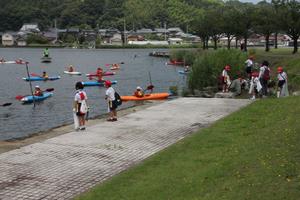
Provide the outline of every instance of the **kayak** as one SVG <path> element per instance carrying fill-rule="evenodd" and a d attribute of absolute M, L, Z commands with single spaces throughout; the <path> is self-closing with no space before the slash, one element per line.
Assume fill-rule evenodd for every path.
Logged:
<path fill-rule="evenodd" d="M 74 75 L 81 75 L 83 73 L 79 72 L 73 71 L 74 72 L 64 71 L 65 74 Z"/>
<path fill-rule="evenodd" d="M 154 93 L 150 94 L 146 94 L 142 97 L 130 96 L 121 96 L 122 101 L 135 101 L 152 100 L 162 100 L 167 98 L 170 94 L 168 93 Z"/>
<path fill-rule="evenodd" d="M 172 62 L 167 62 L 166 65 L 184 65 L 184 62 L 182 61 L 172 61 L 174 62 L 170 61 Z"/>
<path fill-rule="evenodd" d="M 92 81 L 86 81 L 81 83 L 85 86 L 104 86 L 104 82 Z M 117 84 L 117 81 L 111 81 L 112 84 Z"/>
<path fill-rule="evenodd" d="M 42 101 L 52 96 L 54 94 L 50 92 L 43 92 L 43 95 L 41 96 L 33 96 L 31 95 L 23 97 L 20 101 L 24 103 L 32 103 L 34 98 L 34 101 Z"/>
<path fill-rule="evenodd" d="M 50 63 L 52 59 L 51 57 L 42 57 L 41 60 L 41 62 L 46 63 Z"/>
<path fill-rule="evenodd" d="M 0 62 L 0 64 L 16 64 L 16 61 L 2 61 L 4 62 Z M 25 63 L 24 62 L 24 64 L 25 64 Z"/>
<path fill-rule="evenodd" d="M 28 78 L 22 78 L 23 80 L 28 81 L 43 81 L 52 80 L 50 81 L 55 80 L 61 79 L 60 78 L 60 76 L 57 76 L 49 77 L 46 79 L 42 77 L 34 77 L 32 76 Z"/>
<path fill-rule="evenodd" d="M 189 71 L 179 70 L 178 69 L 178 73 L 181 74 L 189 74 L 190 72 Z"/>
<path fill-rule="evenodd" d="M 110 70 L 116 70 L 120 69 L 120 67 L 110 67 Z"/>
<path fill-rule="evenodd" d="M 103 72 L 102 76 L 107 76 L 114 75 L 117 73 L 113 72 Z M 86 74 L 86 76 L 98 76 L 94 73 L 90 73 L 92 74 Z"/>

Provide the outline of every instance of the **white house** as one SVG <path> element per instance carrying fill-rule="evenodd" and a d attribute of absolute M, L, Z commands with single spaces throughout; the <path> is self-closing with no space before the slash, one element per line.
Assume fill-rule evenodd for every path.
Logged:
<path fill-rule="evenodd" d="M 184 39 L 178 38 L 169 38 L 168 41 L 169 44 L 172 45 L 182 44 L 183 40 Z"/>
<path fill-rule="evenodd" d="M 14 44 L 14 38 L 12 34 L 6 33 L 2 35 L 2 45 L 5 46 L 13 46 Z"/>
<path fill-rule="evenodd" d="M 114 33 L 112 37 L 110 39 L 110 43 L 114 45 L 122 45 L 122 35 L 119 33 Z"/>
<path fill-rule="evenodd" d="M 26 23 L 21 27 L 20 31 L 27 32 L 33 32 L 37 33 L 40 32 L 40 28 L 39 30 L 38 25 L 37 23 Z"/>

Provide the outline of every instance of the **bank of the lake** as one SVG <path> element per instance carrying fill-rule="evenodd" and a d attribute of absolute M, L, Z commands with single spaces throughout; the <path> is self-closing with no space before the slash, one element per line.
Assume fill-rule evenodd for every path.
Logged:
<path fill-rule="evenodd" d="M 271 98 L 257 101 L 235 113 L 219 121 L 210 127 L 200 131 L 165 150 L 153 156 L 138 166 L 128 170 L 109 180 L 77 198 L 81 200 L 104 199 L 175 199 L 196 199 L 211 200 L 222 199 L 226 200 L 239 199 L 254 199 L 267 200 L 298 199 L 300 192 L 299 188 L 300 184 L 299 178 L 300 170 L 300 148 L 299 144 L 300 136 L 300 97 L 289 97 L 280 99 Z"/>

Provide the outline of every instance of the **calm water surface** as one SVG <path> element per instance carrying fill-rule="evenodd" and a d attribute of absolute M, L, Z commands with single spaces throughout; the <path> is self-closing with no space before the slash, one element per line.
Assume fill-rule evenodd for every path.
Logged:
<path fill-rule="evenodd" d="M 124 62 L 117 74 L 113 76 L 106 77 L 106 79 L 119 81 L 114 87 L 121 95 L 131 95 L 138 85 L 144 88 L 149 84 L 149 71 L 151 75 L 152 83 L 155 87 L 154 92 L 168 92 L 169 86 L 176 86 L 182 87 L 186 82 L 184 76 L 177 74 L 178 67 L 170 66 L 165 66 L 166 59 L 162 58 L 154 58 L 147 55 L 154 49 L 133 49 L 101 50 L 73 49 L 50 49 L 50 55 L 52 58 L 52 63 L 44 64 L 40 62 L 43 49 L 19 48 L 0 48 L 0 58 L 3 57 L 7 60 L 14 60 L 18 58 L 22 58 L 30 61 L 29 68 L 30 72 L 40 74 L 46 70 L 49 76 L 60 75 L 62 78 L 56 81 L 38 82 L 32 82 L 33 86 L 38 85 L 43 89 L 48 88 L 55 88 L 53 97 L 49 98 L 43 102 L 39 103 L 34 109 L 32 104 L 24 105 L 15 99 L 15 96 L 30 94 L 30 90 L 29 83 L 22 80 L 22 77 L 26 77 L 26 69 L 24 65 L 4 64 L 0 64 L 0 104 L 12 101 L 13 105 L 6 107 L 0 107 L 0 140 L 5 140 L 30 136 L 31 134 L 46 130 L 63 125 L 72 123 L 73 119 L 72 114 L 72 105 L 75 91 L 74 86 L 77 81 L 88 81 L 88 78 L 84 76 L 71 76 L 63 73 L 67 66 L 71 64 L 75 67 L 76 71 L 84 73 L 90 73 L 96 71 L 97 66 L 103 66 L 104 69 L 108 69 L 104 64 Z M 107 112 L 106 103 L 104 99 L 105 92 L 105 88 L 97 87 L 88 87 L 84 89 L 86 90 L 91 108 L 90 116 L 95 117 Z M 120 108 L 125 108 L 133 104 L 125 102 Z M 136 59 L 134 55 L 137 55 Z"/>

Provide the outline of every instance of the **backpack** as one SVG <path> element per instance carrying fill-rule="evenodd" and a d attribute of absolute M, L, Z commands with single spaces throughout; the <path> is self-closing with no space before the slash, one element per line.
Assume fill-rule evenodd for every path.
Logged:
<path fill-rule="evenodd" d="M 88 107 L 86 101 L 87 100 L 83 100 L 81 103 L 80 108 L 80 113 L 84 114 L 88 112 Z"/>
<path fill-rule="evenodd" d="M 265 67 L 264 73 L 263 76 L 264 81 L 265 80 L 269 80 L 270 78 L 270 71 L 268 67 Z"/>
<path fill-rule="evenodd" d="M 122 105 L 122 100 L 120 96 L 116 91 L 115 94 L 115 101 L 118 106 Z"/>

